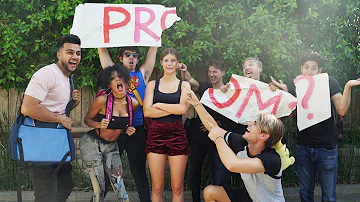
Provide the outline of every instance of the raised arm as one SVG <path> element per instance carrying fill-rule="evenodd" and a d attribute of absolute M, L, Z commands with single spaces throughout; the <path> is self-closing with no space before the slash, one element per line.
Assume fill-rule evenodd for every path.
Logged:
<path fill-rule="evenodd" d="M 144 77 L 144 80 L 145 84 L 148 84 L 149 80 L 154 68 L 156 60 L 157 47 L 150 47 L 147 53 L 145 61 L 139 68 L 142 73 Z"/>
<path fill-rule="evenodd" d="M 227 144 L 224 139 L 224 135 L 228 132 L 219 127 L 213 117 L 208 113 L 204 107 L 200 102 L 194 93 L 194 92 L 187 88 L 187 94 L 189 103 L 193 105 L 201 120 L 203 124 L 209 132 L 209 138 L 214 141 L 218 151 L 221 160 L 227 169 L 232 172 L 243 173 L 249 173 L 249 174 L 262 172 L 266 171 L 260 159 L 256 158 L 246 159 L 239 159 L 236 155 L 232 150 Z"/>
<path fill-rule="evenodd" d="M 356 79 L 358 80 L 349 80 L 346 84 L 344 88 L 343 94 L 339 93 L 336 94 L 331 97 L 332 100 L 334 104 L 336 110 L 338 114 L 342 116 L 346 115 L 347 112 L 350 105 L 351 99 L 351 88 L 354 86 L 359 86 L 360 84 L 360 78 Z"/>
<path fill-rule="evenodd" d="M 194 79 L 189 72 L 187 66 L 185 64 L 181 63 L 179 63 L 178 66 L 178 68 L 181 72 L 181 77 L 183 81 L 185 81 L 189 82 L 192 90 L 196 92 L 198 91 L 200 85 L 199 82 Z"/>
<path fill-rule="evenodd" d="M 236 156 L 236 155 L 231 149 L 225 141 L 224 136 L 224 135 L 228 132 L 223 129 L 217 126 L 210 129 L 209 135 L 208 135 L 210 139 L 214 141 L 221 160 L 224 165 L 229 171 L 239 173 L 244 173 L 253 174 L 262 172 L 266 172 L 262 162 L 259 158 L 240 158 Z"/>
<path fill-rule="evenodd" d="M 200 102 L 194 92 L 189 88 L 187 88 L 185 92 L 186 92 L 187 98 L 189 103 L 194 106 L 195 109 L 203 124 L 208 131 L 210 131 L 210 129 L 214 127 L 218 127 L 217 123 L 212 116 L 208 113 L 204 107 Z"/>
<path fill-rule="evenodd" d="M 187 96 L 185 92 L 186 90 L 184 89 L 190 89 L 190 85 L 188 82 L 184 81 L 182 82 L 181 93 L 180 102 L 181 103 L 177 104 L 157 103 L 152 106 L 165 111 L 166 111 L 171 114 L 180 115 L 185 114 L 187 111 L 189 107 L 189 103 L 187 101 Z"/>
<path fill-rule="evenodd" d="M 160 109 L 153 107 L 153 100 L 155 84 L 155 81 L 150 81 L 147 86 L 146 88 L 144 101 L 143 104 L 143 109 L 144 117 L 154 118 L 158 118 L 170 115 L 170 113 Z"/>
<path fill-rule="evenodd" d="M 101 65 L 103 69 L 109 67 L 109 66 L 113 66 L 115 64 L 112 60 L 109 53 L 107 48 L 98 48 L 98 52 L 100 60 Z"/>
<path fill-rule="evenodd" d="M 216 137 L 215 144 L 221 160 L 224 165 L 229 171 L 239 173 L 244 173 L 253 174 L 262 172 L 266 172 L 262 162 L 259 158 L 240 158 L 236 156 L 236 155 L 227 144 L 224 139 L 223 137 L 226 132 L 226 131 L 218 127 L 214 127 L 214 128 L 210 130 L 209 136 L 213 141 Z M 222 138 L 217 137 L 222 135 Z"/>
<path fill-rule="evenodd" d="M 72 119 L 63 114 L 60 114 L 49 111 L 47 108 L 40 104 L 42 102 L 41 101 L 31 96 L 25 94 L 21 108 L 21 113 L 36 120 L 44 122 L 60 123 L 66 128 L 71 130 L 72 128 Z"/>
<path fill-rule="evenodd" d="M 278 89 L 288 92 L 288 88 L 287 85 L 282 82 L 282 80 L 279 80 L 279 82 L 275 80 L 272 76 L 270 76 L 271 80 L 270 84 L 269 82 L 269 87 L 272 91 L 276 91 L 274 90 Z"/>

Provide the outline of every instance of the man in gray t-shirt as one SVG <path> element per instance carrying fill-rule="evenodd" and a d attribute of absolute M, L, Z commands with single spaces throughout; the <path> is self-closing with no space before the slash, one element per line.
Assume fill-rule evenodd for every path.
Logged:
<path fill-rule="evenodd" d="M 269 114 L 260 114 L 256 120 L 248 124 L 247 131 L 242 135 L 226 131 L 218 126 L 216 122 L 206 110 L 192 91 L 187 89 L 188 102 L 193 105 L 205 127 L 210 131 L 208 136 L 215 144 L 221 160 L 227 169 L 232 172 L 240 173 L 245 185 L 245 189 L 240 190 L 226 187 L 211 185 L 207 186 L 204 191 L 204 197 L 205 201 L 255 201 L 280 202 L 285 201 L 282 188 L 281 181 L 282 170 L 280 157 L 272 147 L 277 142 L 283 137 L 284 131 L 284 126 L 281 120 L 277 119 L 275 115 Z"/>

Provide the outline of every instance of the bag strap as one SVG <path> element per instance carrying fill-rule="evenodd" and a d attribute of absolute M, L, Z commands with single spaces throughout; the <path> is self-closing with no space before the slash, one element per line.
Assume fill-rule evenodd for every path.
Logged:
<path fill-rule="evenodd" d="M 18 166 L 19 162 L 16 162 L 17 168 L 15 172 L 16 182 L 17 199 L 18 202 L 21 202 L 22 200 L 22 192 L 21 194 L 22 190 L 21 186 L 22 184 L 22 178 L 19 176 L 22 174 L 24 174 L 24 170 L 23 168 L 25 167 L 21 167 L 19 164 Z"/>
<path fill-rule="evenodd" d="M 76 101 L 72 99 L 72 92 L 75 88 L 74 87 L 74 83 L 73 78 L 74 74 L 73 74 L 69 77 L 70 87 L 70 99 L 66 107 L 66 111 L 65 113 L 69 118 L 70 114 L 70 112 L 74 107 L 74 103 L 75 105 Z"/>
<path fill-rule="evenodd" d="M 16 140 L 17 140 L 19 151 L 20 158 L 19 161 L 19 166 L 23 167 L 25 166 L 24 157 L 23 151 L 22 140 L 21 138 L 17 138 Z"/>
<path fill-rule="evenodd" d="M 104 89 L 101 89 L 96 95 L 96 97 L 106 94 L 107 94 L 106 91 L 108 90 Z"/>
<path fill-rule="evenodd" d="M 25 168 L 24 156 L 23 152 L 22 139 L 17 137 L 17 141 L 19 150 L 20 159 L 17 163 L 16 179 L 17 199 L 20 202 L 22 201 L 22 190 L 21 186 L 23 181 L 20 175 L 24 173 L 23 171 Z M 69 77 L 70 87 L 70 99 L 66 107 L 66 112 L 65 112 L 67 116 L 70 116 L 70 112 L 73 108 L 74 105 L 76 101 L 72 99 L 71 93 L 74 89 L 73 74 Z M 50 181 L 58 172 L 65 162 L 67 158 L 67 157 L 71 155 L 71 151 L 70 151 L 65 154 L 60 162 L 57 166 L 54 172 L 51 177 L 47 180 L 43 181 L 38 181 L 44 183 L 45 183 Z M 24 117 L 21 113 L 21 108 L 24 96 L 23 94 L 18 111 L 18 116 L 22 116 L 21 118 L 25 119 L 24 118 Z"/>
<path fill-rule="evenodd" d="M 114 99 L 114 95 L 111 93 L 109 93 L 107 97 L 106 106 L 106 113 L 105 115 L 106 119 L 111 120 L 112 118 L 113 111 Z M 130 123 L 129 125 L 131 128 L 133 119 L 132 106 L 132 100 L 130 95 L 126 94 L 128 105 L 129 113 Z"/>
<path fill-rule="evenodd" d="M 50 178 L 46 180 L 37 180 L 35 179 L 33 180 L 41 183 L 46 183 L 50 181 L 50 180 L 54 178 L 55 174 L 56 176 L 58 172 L 61 168 L 65 162 L 67 158 L 67 157 L 71 155 L 71 152 L 70 151 L 66 153 L 63 157 L 59 164 L 57 166 L 54 172 Z"/>
<path fill-rule="evenodd" d="M 16 164 L 17 169 L 15 170 L 16 183 L 17 201 L 20 202 L 22 201 L 22 188 L 23 180 L 21 176 L 20 175 L 24 174 L 24 170 L 25 166 L 24 162 L 23 149 L 21 144 L 21 148 L 19 145 L 20 158 L 20 161 L 17 161 Z M 19 125 L 23 122 L 24 118 L 24 116 L 21 112 L 21 108 L 24 97 L 24 92 L 23 95 L 20 101 L 20 103 L 17 114 L 17 120 L 16 120 L 19 124 Z M 18 139 L 17 137 L 17 143 L 18 141 L 19 137 Z M 22 159 L 22 162 L 21 160 Z"/>
<path fill-rule="evenodd" d="M 141 107 L 143 106 L 143 103 L 141 98 L 139 94 L 135 85 L 134 85 L 132 80 L 128 83 L 130 83 L 130 88 L 136 97 Z"/>
<path fill-rule="evenodd" d="M 127 94 L 126 93 L 128 104 L 129 112 L 129 116 L 130 120 L 129 127 L 133 126 L 132 125 L 133 118 L 132 105 L 132 101 L 131 96 L 130 96 Z"/>
<path fill-rule="evenodd" d="M 22 188 L 21 186 L 23 181 L 21 177 L 19 176 L 22 174 L 24 174 L 25 165 L 26 165 L 24 161 L 24 156 L 23 151 L 22 140 L 21 138 L 17 138 L 18 145 L 19 151 L 20 159 L 17 163 L 16 176 L 16 184 L 17 196 L 17 200 L 20 202 L 22 201 Z M 71 155 L 71 151 L 68 151 L 63 157 L 59 164 L 57 166 L 54 172 L 50 178 L 46 180 L 42 181 L 34 179 L 34 181 L 37 181 L 42 183 L 46 183 L 50 181 L 58 172 L 66 161 L 67 157 Z"/>
<path fill-rule="evenodd" d="M 114 100 L 114 96 L 112 92 L 108 93 L 107 92 L 108 90 L 103 89 L 101 90 L 97 93 L 96 97 L 106 94 L 107 94 L 107 99 L 106 103 L 105 116 L 106 119 L 110 120 L 112 119 L 113 109 Z"/>
<path fill-rule="evenodd" d="M 21 140 L 22 142 L 21 138 L 17 138 L 16 140 L 17 140 L 19 150 L 20 160 L 16 162 L 17 167 L 16 172 L 16 184 L 17 196 L 17 200 L 21 202 L 22 200 L 22 188 L 21 186 L 23 181 L 21 177 L 19 176 L 22 174 L 24 174 L 24 170 L 25 166 L 24 159 L 22 143 Z"/>
<path fill-rule="evenodd" d="M 112 118 L 113 110 L 114 100 L 114 96 L 112 92 L 108 94 L 106 104 L 106 111 L 105 118 L 109 120 L 113 119 Z"/>

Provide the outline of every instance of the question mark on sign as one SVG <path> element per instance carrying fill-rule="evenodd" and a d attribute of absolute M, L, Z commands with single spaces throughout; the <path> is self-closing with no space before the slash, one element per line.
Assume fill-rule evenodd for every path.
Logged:
<path fill-rule="evenodd" d="M 309 109 L 309 107 L 308 103 L 311 96 L 314 90 L 315 82 L 314 78 L 311 76 L 300 75 L 296 77 L 294 81 L 295 84 L 300 80 L 304 79 L 308 81 L 308 87 L 306 92 L 301 102 L 301 106 L 305 109 Z M 308 113 L 307 118 L 308 120 L 312 120 L 314 116 L 313 113 Z"/>

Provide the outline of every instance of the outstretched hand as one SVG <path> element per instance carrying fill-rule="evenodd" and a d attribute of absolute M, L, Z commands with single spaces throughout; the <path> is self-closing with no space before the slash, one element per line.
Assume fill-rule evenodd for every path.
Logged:
<path fill-rule="evenodd" d="M 203 122 L 202 124 L 201 122 L 200 129 L 202 132 L 207 132 L 208 131 L 204 125 L 203 126 Z M 221 126 L 222 125 L 220 121 L 216 121 L 216 123 L 219 125 L 217 126 Z M 210 124 L 210 127 L 213 127 L 211 128 L 216 127 L 212 124 Z M 206 122 L 211 123 L 209 121 Z"/>
<path fill-rule="evenodd" d="M 358 86 L 360 85 L 360 78 L 359 78 L 355 80 L 350 80 L 345 84 L 348 85 L 351 87 Z"/>
<path fill-rule="evenodd" d="M 211 123 L 211 122 L 207 120 L 205 121 L 209 124 L 210 128 L 208 136 L 213 142 L 218 136 L 222 136 L 223 137 L 225 135 L 226 131 L 218 126 L 216 124 L 216 126 Z"/>
<path fill-rule="evenodd" d="M 279 89 L 285 91 L 289 92 L 288 91 L 287 85 L 282 82 L 282 80 L 279 80 L 279 82 L 275 80 L 272 76 L 270 76 L 271 80 L 271 82 L 269 84 L 269 88 L 273 91 L 277 90 L 275 89 Z"/>
<path fill-rule="evenodd" d="M 187 101 L 192 105 L 196 105 L 201 103 L 200 102 L 194 92 L 190 89 L 185 86 L 183 86 L 183 87 L 185 91 L 184 91 L 187 97 Z"/>

